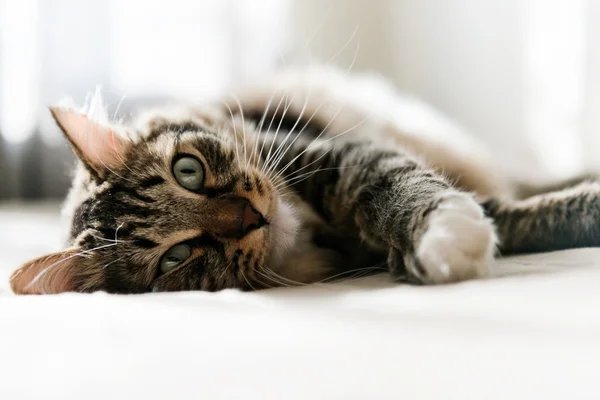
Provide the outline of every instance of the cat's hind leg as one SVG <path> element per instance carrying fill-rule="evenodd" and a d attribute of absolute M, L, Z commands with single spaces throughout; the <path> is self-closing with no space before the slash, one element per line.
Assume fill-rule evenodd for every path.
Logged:
<path fill-rule="evenodd" d="M 555 192 L 538 195 L 522 200 L 489 200 L 483 204 L 486 214 L 495 221 L 500 240 L 499 248 L 502 255 L 512 254 L 551 251 L 571 248 L 600 246 L 600 182 L 585 182 L 570 188 Z"/>

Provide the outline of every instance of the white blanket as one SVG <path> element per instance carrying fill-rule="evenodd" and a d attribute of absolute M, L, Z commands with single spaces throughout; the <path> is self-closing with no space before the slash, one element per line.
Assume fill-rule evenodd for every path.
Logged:
<path fill-rule="evenodd" d="M 384 275 L 337 284 L 246 293 L 230 290 L 217 293 L 190 292 L 128 296 L 68 294 L 53 296 L 12 296 L 6 282 L 10 271 L 26 260 L 55 249 L 59 243 L 57 206 L 0 206 L 0 399 L 222 399 L 555 399 L 600 399 L 600 249 L 585 249 L 497 260 L 493 279 L 436 287 L 415 287 L 391 284 Z"/>

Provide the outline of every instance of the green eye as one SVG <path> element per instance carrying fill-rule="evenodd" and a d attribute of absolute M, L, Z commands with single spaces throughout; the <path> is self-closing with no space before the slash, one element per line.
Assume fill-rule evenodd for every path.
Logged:
<path fill-rule="evenodd" d="M 198 190 L 203 186 L 204 180 L 204 172 L 201 163 L 196 159 L 192 157 L 183 157 L 177 160 L 173 166 L 173 173 L 176 179 L 181 186 L 189 190 Z"/>
<path fill-rule="evenodd" d="M 160 265 L 161 271 L 165 273 L 169 272 L 183 263 L 188 259 L 191 254 L 191 249 L 189 245 L 183 244 L 179 244 L 174 246 L 165 253 L 161 260 Z"/>

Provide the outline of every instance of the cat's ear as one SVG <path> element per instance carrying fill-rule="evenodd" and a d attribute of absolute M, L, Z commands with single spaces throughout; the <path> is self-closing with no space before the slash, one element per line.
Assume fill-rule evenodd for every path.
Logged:
<path fill-rule="evenodd" d="M 58 107 L 50 107 L 50 111 L 58 125 L 66 136 L 79 159 L 99 178 L 104 178 L 108 172 L 113 171 L 123 165 L 124 156 L 131 144 L 129 140 L 120 134 L 117 128 L 102 124 L 92 120 L 86 115 L 72 108 Z"/>
<path fill-rule="evenodd" d="M 76 291 L 76 273 L 77 267 L 81 262 L 83 258 L 78 255 L 78 250 L 73 248 L 60 252 L 50 254 L 33 260 L 26 263 L 18 269 L 14 271 L 10 278 L 10 285 L 13 292 L 17 294 L 54 294 L 73 291 Z"/>

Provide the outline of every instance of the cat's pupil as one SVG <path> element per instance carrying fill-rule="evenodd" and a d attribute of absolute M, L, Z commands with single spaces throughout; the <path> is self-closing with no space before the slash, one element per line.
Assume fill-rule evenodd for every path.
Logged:
<path fill-rule="evenodd" d="M 182 173 L 187 174 L 193 174 L 197 171 L 189 169 L 188 169 L 185 169 L 181 170 Z"/>

